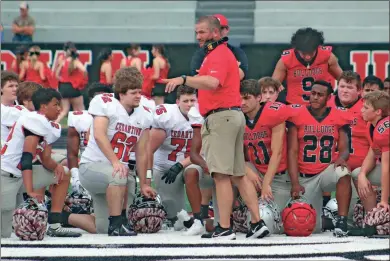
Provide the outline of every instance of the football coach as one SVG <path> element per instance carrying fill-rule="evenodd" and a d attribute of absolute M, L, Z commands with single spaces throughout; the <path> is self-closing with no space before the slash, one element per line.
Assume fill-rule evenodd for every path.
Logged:
<path fill-rule="evenodd" d="M 257 225 L 260 221 L 256 190 L 245 174 L 245 162 L 243 148 L 243 141 L 245 126 L 245 118 L 241 110 L 240 81 L 239 70 L 236 59 L 231 50 L 227 47 L 226 38 L 222 38 L 220 22 L 213 16 L 200 17 L 196 25 L 197 40 L 201 34 L 203 38 L 211 41 L 206 44 L 207 53 L 196 76 L 183 76 L 163 80 L 166 84 L 166 92 L 173 92 L 178 85 L 186 85 L 198 89 L 198 95 L 199 111 L 206 120 L 201 129 L 202 143 L 202 148 L 206 156 L 206 161 L 209 171 L 215 181 L 218 209 L 220 221 L 214 232 L 202 236 L 202 238 L 211 238 L 222 237 L 228 239 L 235 239 L 235 235 L 230 226 L 230 216 L 232 212 L 233 196 L 232 184 L 236 185 L 251 213 L 252 223 Z"/>
<path fill-rule="evenodd" d="M 202 34 L 197 34 L 197 39 L 199 43 L 199 48 L 193 55 L 191 61 L 191 76 L 195 76 L 201 65 L 206 55 L 206 50 L 205 52 L 204 46 L 207 41 Z M 237 61 L 239 67 L 240 81 L 244 80 L 248 72 L 248 59 L 244 51 L 240 48 L 232 45 L 228 43 L 227 46 L 233 53 Z M 229 33 L 230 28 L 229 27 L 227 18 L 221 14 L 212 15 L 219 20 L 221 27 L 221 37 L 227 37 Z"/>

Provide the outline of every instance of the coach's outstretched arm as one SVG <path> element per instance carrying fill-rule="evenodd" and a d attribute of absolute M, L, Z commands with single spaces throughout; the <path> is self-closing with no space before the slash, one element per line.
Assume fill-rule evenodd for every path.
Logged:
<path fill-rule="evenodd" d="M 298 165 L 298 152 L 299 148 L 298 141 L 298 137 L 297 128 L 291 123 L 287 123 L 288 129 L 288 173 L 290 177 L 291 181 L 292 188 L 291 189 L 291 198 L 295 198 L 299 197 L 300 192 L 305 193 L 305 188 L 299 184 L 299 180 L 298 176 L 299 172 Z"/>

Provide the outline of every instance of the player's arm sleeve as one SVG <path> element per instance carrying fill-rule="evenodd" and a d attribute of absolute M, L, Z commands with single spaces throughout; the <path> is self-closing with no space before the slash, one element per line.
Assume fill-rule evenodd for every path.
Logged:
<path fill-rule="evenodd" d="M 27 115 L 23 117 L 22 122 L 24 132 L 25 136 L 30 135 L 34 135 L 42 137 L 47 137 L 49 134 L 51 130 L 50 123 L 46 122 L 44 118 L 43 117 L 39 117 L 38 114 L 29 114 L 27 117 Z"/>
<path fill-rule="evenodd" d="M 171 126 L 174 121 L 173 120 L 171 116 L 171 114 L 168 108 L 170 107 L 164 105 L 160 105 L 156 107 L 156 109 L 153 114 L 153 118 L 151 127 L 157 129 L 162 129 L 168 131 L 166 130 L 171 129 L 172 126 Z"/>
<path fill-rule="evenodd" d="M 248 59 L 245 52 L 240 48 L 238 47 L 234 47 L 233 52 L 238 62 L 240 63 L 239 68 L 243 71 L 244 75 L 244 78 L 241 80 L 244 80 L 248 74 L 249 67 L 248 60 Z"/>
<path fill-rule="evenodd" d="M 197 70 L 199 70 L 203 61 L 205 56 L 205 52 L 203 48 L 199 48 L 193 55 L 191 61 L 190 67 L 191 71 L 191 76 L 194 76 L 198 74 Z"/>
<path fill-rule="evenodd" d="M 74 123 L 73 114 L 75 112 L 71 111 L 68 113 L 68 124 L 67 122 L 68 127 L 74 127 Z"/>
<path fill-rule="evenodd" d="M 188 115 L 189 121 L 193 129 L 194 128 L 199 128 L 203 125 L 204 121 L 204 119 L 197 108 L 194 106 L 189 110 Z"/>
<path fill-rule="evenodd" d="M 91 100 L 88 111 L 91 115 L 96 116 L 101 116 L 110 118 L 116 115 L 116 112 L 117 106 L 115 106 L 116 102 L 113 94 L 102 94 L 96 96 Z"/>
<path fill-rule="evenodd" d="M 384 132 L 378 135 L 378 143 L 382 152 L 382 153 L 387 152 L 390 150 L 390 128 L 388 127 Z"/>

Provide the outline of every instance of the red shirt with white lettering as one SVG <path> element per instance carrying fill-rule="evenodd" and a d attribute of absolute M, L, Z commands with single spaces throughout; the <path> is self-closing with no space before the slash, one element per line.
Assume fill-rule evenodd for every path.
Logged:
<path fill-rule="evenodd" d="M 216 90 L 203 90 L 199 89 L 198 96 L 199 110 L 202 115 L 206 115 L 209 111 L 220 108 L 241 107 L 240 84 L 239 69 L 236 58 L 226 44 L 221 44 L 209 53 L 205 57 L 199 71 L 199 76 L 209 75 L 218 79 L 219 81 L 219 85 Z"/>
<path fill-rule="evenodd" d="M 311 63 L 306 63 L 294 49 L 286 50 L 283 52 L 281 58 L 287 70 L 287 76 L 286 80 L 287 84 L 287 94 L 286 101 L 290 104 L 299 104 L 304 105 L 308 104 L 312 85 L 315 81 L 322 80 L 329 81 L 328 62 L 332 53 L 332 46 L 319 46 L 316 55 Z"/>

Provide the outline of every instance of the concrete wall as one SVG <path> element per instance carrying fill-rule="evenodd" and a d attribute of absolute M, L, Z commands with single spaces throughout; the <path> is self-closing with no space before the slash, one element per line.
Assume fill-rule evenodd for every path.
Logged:
<path fill-rule="evenodd" d="M 118 43 L 125 42 L 139 43 L 143 42 L 154 43 L 185 43 L 194 41 L 194 28 L 196 1 L 30 1 L 30 14 L 36 21 L 36 30 L 33 41 L 40 42 L 62 42 L 71 40 L 77 42 L 114 42 Z M 6 30 L 5 41 L 9 40 L 12 35 L 10 31 L 13 19 L 19 14 L 18 2 L 1 2 L 1 14 L 2 22 Z"/>
<path fill-rule="evenodd" d="M 293 33 L 298 29 L 302 27 L 311 27 L 323 31 L 326 42 L 339 43 L 347 42 L 352 43 L 389 42 L 389 3 L 386 1 L 256 1 L 255 20 L 255 42 L 262 43 L 266 42 L 271 43 L 285 43 L 289 42 Z"/>

